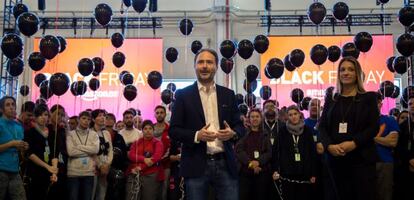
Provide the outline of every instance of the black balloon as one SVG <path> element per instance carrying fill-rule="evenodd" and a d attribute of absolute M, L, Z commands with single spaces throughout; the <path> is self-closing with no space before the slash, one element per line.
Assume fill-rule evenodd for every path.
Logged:
<path fill-rule="evenodd" d="M 272 93 L 272 89 L 268 86 L 262 86 L 262 88 L 260 90 L 260 95 L 263 100 L 267 100 L 271 97 Z"/>
<path fill-rule="evenodd" d="M 86 82 L 82 81 L 77 81 L 72 83 L 70 88 L 73 95 L 76 96 L 82 95 L 86 93 L 87 89 L 87 85 Z"/>
<path fill-rule="evenodd" d="M 167 89 L 172 90 L 170 91 L 175 92 L 176 90 L 177 89 L 175 84 L 173 83 L 168 83 L 167 85 Z"/>
<path fill-rule="evenodd" d="M 170 104 L 172 102 L 174 95 L 174 94 L 170 89 L 166 89 L 162 91 L 161 94 L 161 99 L 164 104 Z"/>
<path fill-rule="evenodd" d="M 234 56 L 236 49 L 236 47 L 233 41 L 229 40 L 224 40 L 220 45 L 220 52 L 222 56 L 228 59 L 232 58 Z"/>
<path fill-rule="evenodd" d="M 256 97 L 253 93 L 249 93 L 245 95 L 245 102 L 250 108 L 255 107 L 256 103 Z"/>
<path fill-rule="evenodd" d="M 32 52 L 29 56 L 28 61 L 29 66 L 33 71 L 37 71 L 42 70 L 46 63 L 46 59 L 42 56 L 40 52 Z"/>
<path fill-rule="evenodd" d="M 243 104 L 244 100 L 244 96 L 241 94 L 239 93 L 235 95 L 236 103 L 238 105 Z"/>
<path fill-rule="evenodd" d="M 400 88 L 399 87 L 394 85 L 394 89 L 393 93 L 390 97 L 394 99 L 399 97 L 400 93 Z"/>
<path fill-rule="evenodd" d="M 299 103 L 303 100 L 304 96 L 304 92 L 300 89 L 298 88 L 296 88 L 292 90 L 290 96 L 292 101 L 298 104 Z"/>
<path fill-rule="evenodd" d="M 220 62 L 220 66 L 223 72 L 226 72 L 224 73 L 228 74 L 232 71 L 234 64 L 233 59 L 222 58 Z"/>
<path fill-rule="evenodd" d="M 341 50 L 338 46 L 334 45 L 328 48 L 328 60 L 332 61 L 330 62 L 334 62 L 338 61 L 341 55 Z"/>
<path fill-rule="evenodd" d="M 395 58 L 395 56 L 392 56 L 388 58 L 386 62 L 387 67 L 390 72 L 394 73 L 395 71 L 393 67 L 393 62 Z"/>
<path fill-rule="evenodd" d="M 404 26 L 408 27 L 409 26 L 414 23 L 414 8 L 410 6 L 405 6 L 399 10 L 398 17 L 399 22 Z"/>
<path fill-rule="evenodd" d="M 125 56 L 122 52 L 116 52 L 113 54 L 112 61 L 115 66 L 115 67 L 119 68 L 123 66 L 125 62 L 126 57 Z"/>
<path fill-rule="evenodd" d="M 202 48 L 203 47 L 202 43 L 198 40 L 196 40 L 192 42 L 191 47 L 191 51 L 195 54 L 199 52 Z"/>
<path fill-rule="evenodd" d="M 291 64 L 289 58 L 289 54 L 287 54 L 284 59 L 284 61 L 283 59 L 284 65 L 286 69 L 287 70 L 291 72 L 295 70 L 297 68 Z"/>
<path fill-rule="evenodd" d="M 91 59 L 87 58 L 82 58 L 78 63 L 78 70 L 82 76 L 89 76 L 94 70 L 94 63 Z"/>
<path fill-rule="evenodd" d="M 309 106 L 309 104 L 312 99 L 311 97 L 304 97 L 300 103 L 300 106 L 301 110 L 308 110 Z"/>
<path fill-rule="evenodd" d="M 249 40 L 245 39 L 241 41 L 240 41 L 238 45 L 238 54 L 244 59 L 249 59 L 252 55 L 254 50 L 254 46 L 253 45 Z"/>
<path fill-rule="evenodd" d="M 112 34 L 111 38 L 111 42 L 114 47 L 117 48 L 121 47 L 123 45 L 124 37 L 121 33 L 115 32 L 117 33 Z"/>
<path fill-rule="evenodd" d="M 367 32 L 359 32 L 359 33 L 355 35 L 354 39 L 354 43 L 357 49 L 362 52 L 368 52 L 371 48 L 373 43 L 373 39 L 371 35 Z"/>
<path fill-rule="evenodd" d="M 387 97 L 391 97 L 394 92 L 394 84 L 390 81 L 385 81 L 380 84 L 380 91 L 383 96 Z"/>
<path fill-rule="evenodd" d="M 281 77 L 283 74 L 284 70 L 284 66 L 283 61 L 277 58 L 273 58 L 268 61 L 268 62 L 265 69 L 269 75 L 273 78 L 277 79 Z"/>
<path fill-rule="evenodd" d="M 134 78 L 132 74 L 130 73 L 126 73 L 124 74 L 123 75 L 121 81 L 122 84 L 126 85 L 133 84 Z"/>
<path fill-rule="evenodd" d="M 304 52 L 300 49 L 295 49 L 292 51 L 291 52 L 289 56 L 289 59 L 292 65 L 296 67 L 297 68 L 301 66 L 304 62 L 305 58 L 305 56 Z"/>
<path fill-rule="evenodd" d="M 104 26 L 108 25 L 112 18 L 113 13 L 111 7 L 108 5 L 104 3 L 101 3 L 96 6 L 94 14 L 95 16 L 96 21 L 103 26 Z"/>
<path fill-rule="evenodd" d="M 95 91 L 99 89 L 100 85 L 100 81 L 96 78 L 91 78 L 89 82 L 89 88 L 93 91 Z"/>
<path fill-rule="evenodd" d="M 32 36 L 33 35 L 38 31 L 39 27 L 39 21 L 38 17 L 35 14 L 28 12 L 24 13 L 22 13 L 17 19 L 17 24 L 20 32 L 24 35 L 28 37 Z"/>
<path fill-rule="evenodd" d="M 250 65 L 246 67 L 245 71 L 245 75 L 246 79 L 250 82 L 256 80 L 259 74 L 259 69 L 254 65 Z"/>
<path fill-rule="evenodd" d="M 132 2 L 130 1 L 132 0 L 123 0 L 123 2 L 126 7 L 130 7 Z"/>
<path fill-rule="evenodd" d="M 132 0 L 132 5 L 135 11 L 139 13 L 143 12 L 145 9 L 147 5 L 148 0 Z"/>
<path fill-rule="evenodd" d="M 4 36 L 1 43 L 1 49 L 3 53 L 7 58 L 12 59 L 17 57 L 22 53 L 23 47 L 23 42 L 21 38 L 16 34 L 12 33 L 9 33 Z"/>
<path fill-rule="evenodd" d="M 173 63 L 177 60 L 178 56 L 178 51 L 177 49 L 173 47 L 170 47 L 166 50 L 165 55 L 165 56 L 168 62 Z"/>
<path fill-rule="evenodd" d="M 355 44 L 350 42 L 345 44 L 344 45 L 342 48 L 342 57 L 346 57 L 350 56 L 356 58 L 354 59 L 358 59 L 360 52 L 357 48 Z"/>
<path fill-rule="evenodd" d="M 19 93 L 23 96 L 27 96 L 28 95 L 30 91 L 29 86 L 25 85 L 22 85 L 19 90 Z"/>
<path fill-rule="evenodd" d="M 40 93 L 42 98 L 45 99 L 49 99 L 52 95 L 53 97 L 53 94 L 51 90 L 49 85 L 49 81 L 47 80 L 46 80 L 42 82 L 39 87 L 40 89 Z"/>
<path fill-rule="evenodd" d="M 403 74 L 406 72 L 407 72 L 408 65 L 407 60 L 405 57 L 401 56 L 397 57 L 396 57 L 393 62 L 393 67 L 394 69 L 397 73 L 402 75 Z"/>
<path fill-rule="evenodd" d="M 13 9 L 12 11 L 15 18 L 16 19 L 23 13 L 27 12 L 29 11 L 28 7 L 24 4 L 21 3 L 17 3 L 14 7 L 13 5 Z"/>
<path fill-rule="evenodd" d="M 66 74 L 60 73 L 56 73 L 52 75 L 50 79 L 50 89 L 54 95 L 59 96 L 60 96 L 66 93 L 69 88 L 70 81 L 68 76 Z"/>
<path fill-rule="evenodd" d="M 191 34 L 194 26 L 191 20 L 189 19 L 184 19 L 180 21 L 179 26 L 180 31 L 182 34 L 187 36 Z"/>
<path fill-rule="evenodd" d="M 47 59 L 52 59 L 59 53 L 60 49 L 60 44 L 59 39 L 58 39 L 54 36 L 50 35 L 46 35 L 41 39 L 39 47 L 41 54 Z"/>
<path fill-rule="evenodd" d="M 414 51 L 414 36 L 410 34 L 406 33 L 404 34 L 403 34 L 398 37 L 396 46 L 399 53 L 404 56 L 408 57 L 412 55 Z"/>
<path fill-rule="evenodd" d="M 269 41 L 267 37 L 263 35 L 257 35 L 254 40 L 254 49 L 260 54 L 262 54 L 266 52 L 269 46 Z"/>
<path fill-rule="evenodd" d="M 380 4 L 385 4 L 389 2 L 389 0 L 378 0 L 378 2 L 382 3 Z"/>
<path fill-rule="evenodd" d="M 103 59 L 99 57 L 94 57 L 92 60 L 94 64 L 94 68 L 93 73 L 98 75 L 103 71 L 105 64 Z"/>
<path fill-rule="evenodd" d="M 319 2 L 315 2 L 310 5 L 308 9 L 308 17 L 314 24 L 318 25 L 325 19 L 326 15 L 326 10 L 325 6 L 321 3 Z"/>
<path fill-rule="evenodd" d="M 310 52 L 311 60 L 317 65 L 321 65 L 326 62 L 326 61 L 328 57 L 328 50 L 324 45 L 318 44 L 314 46 L 313 46 Z"/>
<path fill-rule="evenodd" d="M 7 71 L 11 76 L 16 77 L 22 74 L 24 70 L 24 63 L 22 59 L 18 57 L 17 58 L 11 59 L 8 60 L 7 67 Z"/>
<path fill-rule="evenodd" d="M 38 73 L 40 74 L 36 74 L 34 80 L 35 84 L 39 87 L 41 83 L 47 79 L 47 77 L 42 73 Z"/>
<path fill-rule="evenodd" d="M 119 74 L 119 81 L 122 83 L 123 76 L 126 74 L 130 73 L 131 72 L 125 70 L 123 71 Z"/>
<path fill-rule="evenodd" d="M 248 106 L 245 104 L 240 104 L 239 103 L 238 108 L 241 114 L 245 115 L 246 116 L 248 112 Z"/>
<path fill-rule="evenodd" d="M 61 53 L 66 49 L 67 43 L 65 38 L 61 36 L 56 36 L 59 41 L 60 47 L 59 53 Z"/>
<path fill-rule="evenodd" d="M 255 80 L 251 81 L 251 82 L 245 79 L 243 83 L 243 87 L 246 92 L 249 93 L 253 93 L 257 88 L 257 81 Z"/>
<path fill-rule="evenodd" d="M 163 78 L 162 77 L 161 73 L 157 71 L 151 71 L 148 75 L 147 80 L 150 87 L 155 90 L 156 89 L 157 89 L 161 86 Z"/>
<path fill-rule="evenodd" d="M 267 68 L 265 68 L 264 71 L 264 75 L 269 79 L 273 79 L 273 77 L 271 76 L 267 70 Z"/>
<path fill-rule="evenodd" d="M 342 21 L 343 20 L 348 16 L 349 12 L 349 8 L 347 4 L 343 2 L 336 2 L 338 3 L 334 4 L 332 13 L 333 11 L 333 16 L 338 20 Z"/>
<path fill-rule="evenodd" d="M 137 89 L 134 85 L 128 84 L 130 85 L 126 85 L 124 89 L 123 94 L 126 100 L 127 99 L 128 101 L 132 101 L 136 98 L 137 94 Z"/>

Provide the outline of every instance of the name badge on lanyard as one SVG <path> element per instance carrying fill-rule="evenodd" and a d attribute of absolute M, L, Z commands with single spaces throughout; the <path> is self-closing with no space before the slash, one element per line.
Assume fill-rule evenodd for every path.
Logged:
<path fill-rule="evenodd" d="M 274 143 L 274 138 L 272 138 L 270 139 L 272 146 Z"/>
<path fill-rule="evenodd" d="M 254 158 L 257 159 L 259 158 L 259 151 L 254 151 Z"/>
<path fill-rule="evenodd" d="M 341 123 L 339 123 L 339 128 L 338 132 L 341 134 L 346 134 L 347 132 L 347 125 L 349 125 L 345 122 Z"/>
<path fill-rule="evenodd" d="M 296 162 L 300 162 L 301 160 L 301 158 L 300 153 L 295 153 L 295 160 Z"/>
<path fill-rule="evenodd" d="M 296 136 L 292 135 L 292 136 L 294 143 L 294 149 L 295 155 L 294 153 L 295 158 L 295 162 L 300 162 L 301 160 L 301 158 L 298 144 L 299 140 L 299 136 Z"/>
<path fill-rule="evenodd" d="M 46 163 L 50 163 L 49 162 L 50 148 L 47 141 L 46 140 L 46 144 L 44 154 L 44 160 Z"/>

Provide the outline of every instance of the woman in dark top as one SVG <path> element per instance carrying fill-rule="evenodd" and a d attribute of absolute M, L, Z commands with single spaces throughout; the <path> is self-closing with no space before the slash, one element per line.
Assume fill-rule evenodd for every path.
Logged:
<path fill-rule="evenodd" d="M 39 199 L 47 199 L 49 185 L 54 183 L 58 181 L 57 175 L 58 171 L 57 164 L 58 166 L 58 160 L 57 156 L 53 154 L 54 142 L 50 136 L 49 138 L 49 132 L 47 126 L 49 115 L 49 111 L 46 105 L 41 104 L 36 107 L 34 111 L 35 121 L 35 125 L 31 128 L 26 131 L 24 140 L 29 143 L 29 149 L 27 153 L 29 160 L 30 160 L 27 167 L 27 174 L 30 178 L 30 184 L 28 194 L 28 199 L 38 200 Z"/>
<path fill-rule="evenodd" d="M 248 112 L 249 125 L 247 135 L 240 139 L 236 145 L 235 150 L 239 166 L 240 199 L 243 200 L 255 199 L 260 200 L 265 200 L 268 193 L 268 182 L 270 175 L 270 162 L 272 154 L 270 139 L 268 135 L 263 133 L 262 116 L 260 109 L 253 109 Z"/>
<path fill-rule="evenodd" d="M 316 149 L 313 137 L 313 133 L 311 128 L 305 126 L 303 116 L 298 107 L 293 105 L 287 108 L 288 119 L 285 126 L 281 130 L 278 141 L 276 141 L 273 147 L 273 160 L 272 165 L 274 173 L 273 174 L 273 179 L 277 180 L 281 179 L 282 197 L 288 200 L 305 200 L 310 199 L 312 186 L 310 184 L 315 184 L 316 168 Z"/>
<path fill-rule="evenodd" d="M 319 128 L 322 143 L 327 150 L 330 156 L 330 165 L 335 183 L 336 195 L 340 200 L 375 200 L 376 173 L 376 162 L 378 158 L 375 144 L 373 139 L 379 131 L 379 112 L 376 101 L 377 94 L 374 92 L 366 92 L 363 86 L 364 77 L 360 64 L 355 58 L 349 57 L 345 57 L 339 63 L 337 81 L 337 93 L 331 97 L 326 97 Z"/>

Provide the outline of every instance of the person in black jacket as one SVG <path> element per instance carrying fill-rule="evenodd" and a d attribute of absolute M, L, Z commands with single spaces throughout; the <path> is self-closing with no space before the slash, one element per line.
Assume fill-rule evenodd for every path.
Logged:
<path fill-rule="evenodd" d="M 374 200 L 376 191 L 376 162 L 378 159 L 374 138 L 379 130 L 379 112 L 376 101 L 377 95 L 375 92 L 366 92 L 363 86 L 364 79 L 362 69 L 358 61 L 352 57 L 345 57 L 339 62 L 337 82 L 337 93 L 332 96 L 326 97 L 322 115 L 319 126 L 319 129 L 322 143 L 330 156 L 330 165 L 335 182 L 335 186 L 337 199 L 344 200 L 352 199 L 355 200 Z"/>
<path fill-rule="evenodd" d="M 316 180 L 316 150 L 313 138 L 313 133 L 311 128 L 305 126 L 303 116 L 298 107 L 294 105 L 287 107 L 288 120 L 285 127 L 281 130 L 278 141 L 276 142 L 272 151 L 273 153 L 273 179 L 277 180 L 281 179 L 282 197 L 288 200 L 308 200 L 311 195 L 311 184 L 314 184 Z"/>
<path fill-rule="evenodd" d="M 247 134 L 236 143 L 235 151 L 239 166 L 239 183 L 240 199 L 242 200 L 246 199 L 267 200 L 270 172 L 271 169 L 270 162 L 272 155 L 270 138 L 270 135 L 265 135 L 263 130 L 262 121 L 262 115 L 260 109 L 250 109 L 248 116 L 250 126 L 248 127 Z"/>
<path fill-rule="evenodd" d="M 28 195 L 28 199 L 34 199 L 32 200 L 43 199 L 41 200 L 47 199 L 49 185 L 54 183 L 58 181 L 57 175 L 58 173 L 58 167 L 57 169 L 58 161 L 57 154 L 53 154 L 54 141 L 49 136 L 49 132 L 47 126 L 49 115 L 49 111 L 46 105 L 40 104 L 34 108 L 35 126 L 25 131 L 25 136 L 24 140 L 30 145 L 30 147 L 27 152 L 29 160 L 27 167 L 27 174 L 30 178 L 30 181 Z M 59 148 L 56 149 L 59 151 Z"/>

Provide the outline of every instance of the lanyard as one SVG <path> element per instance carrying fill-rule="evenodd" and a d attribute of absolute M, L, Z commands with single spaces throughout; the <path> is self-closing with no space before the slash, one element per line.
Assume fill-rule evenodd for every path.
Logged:
<path fill-rule="evenodd" d="M 298 144 L 299 140 L 299 136 L 292 135 L 293 140 L 294 144 L 294 149 L 295 153 L 299 153 L 299 148 Z"/>
<path fill-rule="evenodd" d="M 354 103 L 355 97 L 353 97 L 352 100 L 351 104 L 347 106 L 347 108 L 345 112 L 344 111 L 343 107 L 344 102 L 343 99 L 340 103 L 340 111 L 342 119 L 343 124 L 344 123 L 346 118 L 348 115 Z"/>
<path fill-rule="evenodd" d="M 85 142 L 85 144 L 83 144 L 81 139 L 78 133 L 78 130 L 76 130 L 76 134 L 81 144 L 86 145 L 88 140 L 89 133 L 89 129 L 88 128 L 87 136 Z"/>

